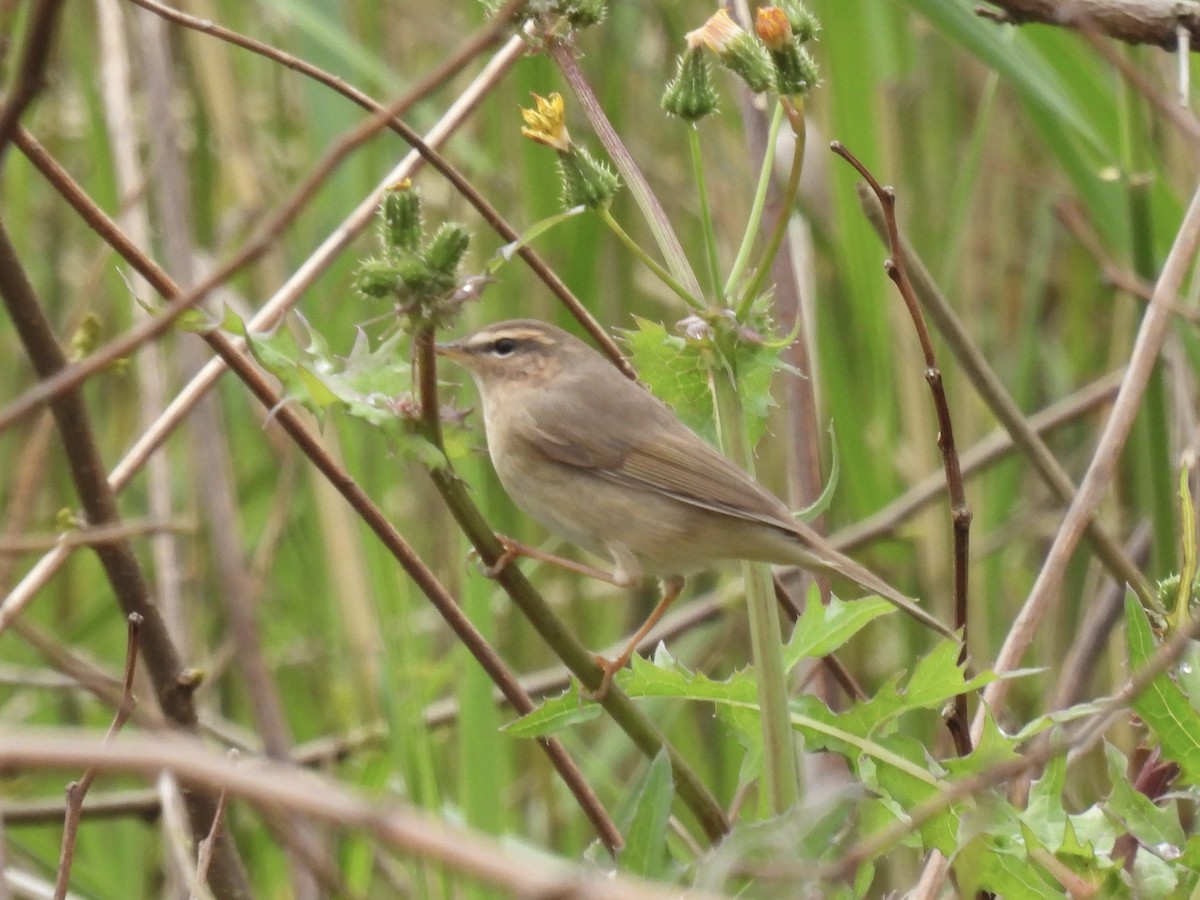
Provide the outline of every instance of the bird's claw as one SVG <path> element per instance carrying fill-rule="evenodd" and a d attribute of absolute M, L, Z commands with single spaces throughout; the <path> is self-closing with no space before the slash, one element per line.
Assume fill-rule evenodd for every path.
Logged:
<path fill-rule="evenodd" d="M 600 703 L 606 696 L 611 686 L 616 673 L 625 665 L 623 660 L 610 660 L 601 655 L 597 654 L 592 657 L 603 673 L 598 687 L 593 691 L 583 687 L 582 692 L 587 699 Z"/>
<path fill-rule="evenodd" d="M 502 547 L 502 551 L 493 563 L 489 565 L 484 564 L 478 550 L 473 548 L 468 554 L 468 558 L 474 561 L 477 565 L 481 574 L 490 579 L 496 579 L 506 567 L 523 554 L 523 546 L 504 535 L 497 534 L 495 537 Z"/>

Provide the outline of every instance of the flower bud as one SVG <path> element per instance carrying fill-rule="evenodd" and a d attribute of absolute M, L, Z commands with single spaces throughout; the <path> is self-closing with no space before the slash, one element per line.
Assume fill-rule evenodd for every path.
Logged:
<path fill-rule="evenodd" d="M 411 181 L 406 179 L 389 187 L 384 194 L 380 218 L 381 234 L 385 248 L 409 251 L 415 249 L 421 237 L 422 225 L 421 221 L 420 198 L 417 191 L 411 189 Z"/>
<path fill-rule="evenodd" d="M 362 261 L 356 270 L 353 283 L 354 289 L 366 296 L 376 299 L 384 299 L 395 296 L 400 283 L 397 275 L 394 261 L 373 258 Z"/>
<path fill-rule="evenodd" d="M 793 30 L 788 16 L 780 7 L 771 6 L 758 9 L 756 20 L 756 31 L 769 53 L 775 74 L 775 86 L 781 96 L 792 96 L 804 93 L 817 82 L 816 64 L 794 38 Z"/>
<path fill-rule="evenodd" d="M 726 10 L 721 8 L 702 27 L 687 34 L 689 47 L 706 46 L 717 54 L 723 64 L 741 78 L 753 92 L 760 93 L 770 89 L 774 81 L 771 64 L 764 47 L 733 21 Z"/>
<path fill-rule="evenodd" d="M 783 10 L 776 6 L 762 7 L 757 10 L 755 28 L 757 34 L 769 52 L 774 53 L 780 52 L 792 43 L 793 35 L 789 19 Z"/>
<path fill-rule="evenodd" d="M 712 84 L 708 65 L 698 47 L 689 47 L 679 59 L 676 77 L 667 87 L 661 101 L 662 108 L 669 114 L 693 123 L 716 110 L 717 94 Z"/>
<path fill-rule="evenodd" d="M 604 164 L 594 159 L 583 149 L 573 144 L 565 126 L 564 98 L 554 92 L 547 99 L 534 94 L 536 109 L 522 109 L 522 116 L 526 126 L 522 128 L 522 135 L 557 150 L 564 205 L 569 209 L 581 205 L 594 209 L 607 203 L 620 185 L 615 173 Z"/>
<path fill-rule="evenodd" d="M 463 256 L 469 244 L 470 235 L 462 225 L 452 222 L 447 222 L 442 225 L 429 243 L 424 254 L 425 260 L 434 271 L 447 275 L 453 280 Z"/>
<path fill-rule="evenodd" d="M 805 49 L 792 42 L 784 50 L 770 53 L 775 69 L 777 91 L 782 97 L 804 94 L 818 82 L 818 76 L 815 62 Z"/>
<path fill-rule="evenodd" d="M 819 20 L 798 0 L 777 0 L 777 4 L 785 13 L 796 41 L 802 44 L 815 39 L 820 29 Z"/>
<path fill-rule="evenodd" d="M 608 204 L 620 185 L 618 177 L 608 166 L 594 159 L 583 148 L 572 146 L 569 151 L 559 155 L 559 162 L 564 206 L 569 209 L 581 205 L 592 209 Z"/>

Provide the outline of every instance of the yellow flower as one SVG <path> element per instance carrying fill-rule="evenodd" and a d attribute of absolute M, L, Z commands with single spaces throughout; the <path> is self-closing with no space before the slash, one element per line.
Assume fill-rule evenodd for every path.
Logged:
<path fill-rule="evenodd" d="M 522 117 L 527 127 L 523 127 L 521 131 L 522 135 L 540 143 L 551 147 L 560 152 L 566 152 L 571 147 L 571 140 L 565 124 L 564 103 L 562 96 L 553 92 L 548 99 L 533 93 L 537 109 L 521 109 Z"/>

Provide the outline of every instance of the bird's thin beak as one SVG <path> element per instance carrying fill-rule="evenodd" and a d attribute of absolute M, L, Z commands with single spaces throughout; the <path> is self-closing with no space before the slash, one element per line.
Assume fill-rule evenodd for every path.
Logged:
<path fill-rule="evenodd" d="M 457 342 L 449 342 L 447 343 L 435 343 L 435 352 L 439 356 L 454 360 L 461 360 L 467 355 L 461 345 Z"/>

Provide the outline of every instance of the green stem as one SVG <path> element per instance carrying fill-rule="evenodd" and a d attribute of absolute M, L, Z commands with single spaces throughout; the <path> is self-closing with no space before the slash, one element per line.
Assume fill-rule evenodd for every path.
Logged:
<path fill-rule="evenodd" d="M 701 217 L 702 229 L 714 306 L 724 306 L 725 295 L 717 293 L 722 290 L 716 238 L 708 196 L 697 126 L 693 123 L 686 128 Z"/>
<path fill-rule="evenodd" d="M 609 154 L 630 193 L 645 216 L 655 240 L 675 279 L 687 286 L 687 295 L 698 298 L 702 295 L 700 285 L 665 212 L 633 158 L 613 127 L 577 62 L 574 47 L 552 39 L 548 44 L 548 52 L 570 85 L 595 132 Z"/>
<path fill-rule="evenodd" d="M 686 290 L 669 272 L 648 255 L 642 247 L 628 235 L 612 215 L 607 205 L 596 208 L 601 219 L 617 236 L 630 252 L 646 265 L 657 277 L 690 307 L 697 310 L 702 308 L 700 301 Z"/>
<path fill-rule="evenodd" d="M 611 717 L 645 755 L 652 760 L 663 748 L 669 754 L 677 792 L 714 844 L 725 836 L 730 826 L 722 808 L 689 763 L 642 711 L 617 688 L 612 687 L 601 703 Z M 595 691 L 600 685 L 601 673 L 594 657 L 556 615 L 550 606 L 515 565 L 507 565 L 494 577 L 543 639 L 586 688 Z M 501 559 L 503 547 L 471 497 L 466 483 L 454 472 L 448 460 L 442 465 L 428 468 L 430 477 L 456 522 L 478 553 L 482 564 L 492 567 Z M 437 383 L 432 331 L 423 331 L 415 337 L 420 377 L 418 390 L 425 412 L 421 420 L 423 435 L 438 450 L 444 452 L 436 393 Z"/>
<path fill-rule="evenodd" d="M 771 121 L 766 148 L 750 216 L 745 229 L 742 242 L 726 283 L 724 294 L 730 296 L 743 276 L 760 226 L 774 161 L 774 148 L 784 116 L 782 105 L 778 105 Z"/>
<path fill-rule="evenodd" d="M 780 105 L 786 112 L 795 140 L 793 157 L 786 186 L 772 234 L 756 268 L 751 282 L 743 294 L 737 309 L 737 319 L 744 322 L 755 299 L 761 293 L 788 227 L 801 176 L 806 139 L 806 131 L 802 98 L 797 98 L 794 106 L 790 100 L 781 99 Z"/>
<path fill-rule="evenodd" d="M 788 693 L 782 653 L 782 637 L 769 568 L 763 564 L 742 563 L 749 618 L 752 656 L 757 683 L 764 751 L 763 767 L 766 798 L 771 814 L 779 815 L 798 804 L 801 792 L 796 752 L 796 736 L 791 726 L 787 697 Z M 716 362 L 710 370 L 710 380 L 722 449 L 727 456 L 753 474 L 753 455 L 735 375 L 724 362 Z"/>

